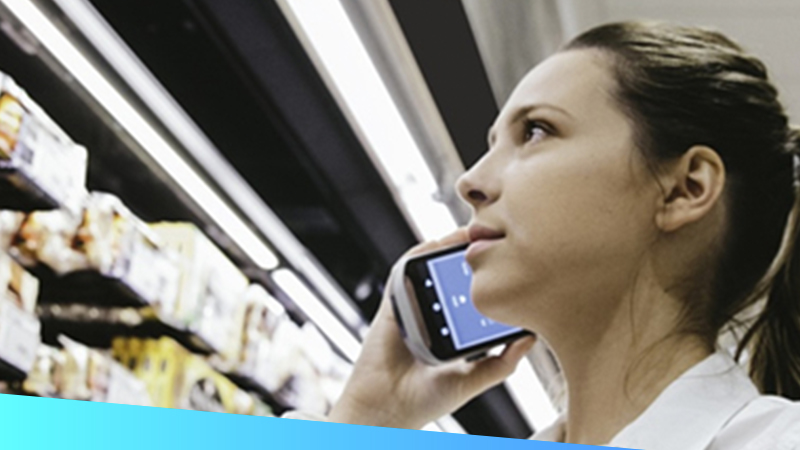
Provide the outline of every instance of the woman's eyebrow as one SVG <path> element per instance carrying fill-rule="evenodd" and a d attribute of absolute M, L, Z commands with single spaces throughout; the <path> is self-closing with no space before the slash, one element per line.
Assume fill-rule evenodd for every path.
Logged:
<path fill-rule="evenodd" d="M 569 118 L 574 118 L 569 112 L 562 108 L 552 104 L 546 103 L 535 103 L 520 107 L 515 111 L 508 123 L 514 123 L 524 116 L 535 110 L 548 109 L 556 112 Z M 494 142 L 496 134 L 496 129 L 493 125 L 490 129 L 487 137 L 487 141 L 490 147 L 491 147 Z"/>

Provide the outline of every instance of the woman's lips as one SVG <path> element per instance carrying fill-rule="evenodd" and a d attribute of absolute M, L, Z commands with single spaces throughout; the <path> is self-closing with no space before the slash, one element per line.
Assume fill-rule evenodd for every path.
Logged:
<path fill-rule="evenodd" d="M 485 240 L 500 239 L 505 235 L 500 231 L 489 228 L 484 226 L 478 225 L 473 225 L 468 228 L 468 234 L 470 242 L 474 242 L 480 240 Z"/>
<path fill-rule="evenodd" d="M 467 249 L 465 257 L 468 261 L 475 258 L 479 254 L 480 254 L 506 236 L 501 232 L 487 227 L 476 225 L 472 225 L 468 230 L 470 244 Z"/>

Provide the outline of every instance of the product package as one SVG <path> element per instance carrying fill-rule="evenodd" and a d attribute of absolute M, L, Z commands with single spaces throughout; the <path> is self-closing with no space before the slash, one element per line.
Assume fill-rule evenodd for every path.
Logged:
<path fill-rule="evenodd" d="M 158 312 L 170 310 L 177 297 L 180 273 L 177 257 L 160 245 L 158 235 L 126 208 L 118 198 L 113 195 L 93 192 L 82 210 L 82 217 L 71 246 L 85 256 L 90 267 L 106 277 L 120 280 L 141 299 L 157 308 Z"/>
<path fill-rule="evenodd" d="M 3 225 L 18 226 L 15 230 L 4 231 L 3 235 L 9 235 L 8 242 L 8 252 L 26 267 L 31 268 L 36 268 L 41 264 L 51 268 L 55 272 L 59 274 L 75 271 L 89 269 L 89 262 L 85 255 L 73 247 L 73 240 L 80 220 L 78 215 L 62 209 L 48 211 L 39 211 L 15 216 L 15 213 L 4 211 L 5 220 Z"/>
<path fill-rule="evenodd" d="M 87 168 L 87 154 L 86 149 L 74 143 L 25 92 L 8 75 L 0 73 L 0 172 L 4 188 L 17 190 L 14 195 L 4 195 L 0 201 L 0 207 L 21 210 L 43 209 L 61 206 L 75 210 L 87 193 L 85 187 Z"/>
<path fill-rule="evenodd" d="M 180 271 L 176 255 L 162 247 L 157 236 L 116 197 L 110 194 L 95 192 L 85 198 L 77 213 L 64 209 L 29 213 L 20 218 L 10 213 L 0 214 L 0 225 L 9 226 L 17 224 L 18 228 L 13 234 L 7 231 L 0 232 L 0 237 L 8 235 L 8 252 L 27 267 L 47 266 L 58 277 L 82 272 L 82 277 L 74 276 L 49 284 L 45 300 L 64 302 L 113 302 L 114 293 L 107 280 L 117 281 L 123 286 L 122 290 L 116 289 L 118 296 L 129 298 L 128 303 L 151 305 L 158 310 L 171 310 L 177 297 Z"/>
<path fill-rule="evenodd" d="M 308 323 L 301 328 L 284 315 L 278 321 L 267 345 L 260 346 L 258 355 L 255 361 L 253 378 L 260 385 L 266 388 L 285 407 L 323 414 L 326 413 L 341 393 L 350 370 L 350 365 L 336 355 L 327 342 L 313 325 Z"/>
<path fill-rule="evenodd" d="M 15 378 L 23 376 L 31 370 L 36 358 L 36 350 L 40 342 L 40 332 L 41 326 L 37 317 L 20 306 L 18 302 L 5 298 L 0 298 L 0 361 L 11 368 L 14 373 L 10 374 Z"/>
<path fill-rule="evenodd" d="M 15 375 L 20 376 L 30 371 L 35 361 L 36 350 L 40 342 L 40 323 L 35 314 L 39 285 L 38 280 L 27 272 L 4 252 L 0 252 L 0 360 L 11 368 Z"/>
<path fill-rule="evenodd" d="M 260 285 L 252 284 L 247 289 L 238 307 L 244 311 L 237 314 L 241 319 L 234 329 L 237 336 L 235 340 L 235 352 L 231 353 L 228 359 L 224 359 L 216 355 L 211 358 L 214 366 L 228 373 L 234 373 L 255 382 L 259 362 L 264 360 L 270 349 L 272 334 L 280 321 L 287 319 L 284 307 Z"/>
<path fill-rule="evenodd" d="M 31 394 L 47 397 L 144 406 L 153 406 L 150 396 L 144 383 L 105 353 L 87 347 L 64 336 L 59 336 L 59 342 L 64 348 L 58 348 L 41 345 L 38 350 L 35 366 L 23 384 L 24 391 Z"/>
<path fill-rule="evenodd" d="M 26 215 L 25 213 L 17 211 L 5 210 L 0 210 L 0 251 L 9 252 L 16 235 Z"/>
<path fill-rule="evenodd" d="M 8 255 L 4 252 L 0 251 L 0 297 L 13 302 L 21 309 L 25 312 L 32 315 L 35 314 L 37 300 L 39 289 L 39 281 Z"/>
<path fill-rule="evenodd" d="M 173 308 L 166 311 L 167 315 L 174 318 L 180 328 L 190 331 L 205 341 L 212 350 L 220 355 L 224 361 L 234 359 L 240 345 L 240 330 L 244 311 L 241 307 L 249 281 L 233 262 L 200 231 L 194 225 L 186 223 L 157 223 L 151 225 L 166 247 L 179 255 L 181 266 L 181 275 L 178 299 Z"/>
<path fill-rule="evenodd" d="M 156 406 L 172 408 L 254 415 L 271 415 L 271 410 L 254 396 L 242 390 L 227 378 L 212 368 L 210 364 L 201 357 L 190 352 L 168 337 L 156 339 L 118 338 L 113 345 L 113 353 L 120 362 L 130 368 L 146 384 Z"/>

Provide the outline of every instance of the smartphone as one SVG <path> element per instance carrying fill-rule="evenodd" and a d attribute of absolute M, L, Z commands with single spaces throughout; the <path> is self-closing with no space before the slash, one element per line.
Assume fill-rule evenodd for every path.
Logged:
<path fill-rule="evenodd" d="M 486 354 L 490 349 L 529 334 L 525 330 L 496 322 L 480 314 L 474 306 L 471 299 L 472 270 L 465 259 L 467 244 L 402 259 L 394 268 L 391 279 L 391 297 L 397 320 L 406 345 L 419 360 L 429 364 L 439 364 L 457 359 L 477 359 Z"/>

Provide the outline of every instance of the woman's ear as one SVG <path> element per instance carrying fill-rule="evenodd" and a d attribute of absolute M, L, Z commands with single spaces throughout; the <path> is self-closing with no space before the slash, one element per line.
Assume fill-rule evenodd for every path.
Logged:
<path fill-rule="evenodd" d="M 725 167 L 717 152 L 706 146 L 699 145 L 692 147 L 661 177 L 665 195 L 656 216 L 656 224 L 661 231 L 670 232 L 675 231 L 688 224 L 698 221 L 707 215 L 717 203 L 723 191 L 726 175 Z"/>

